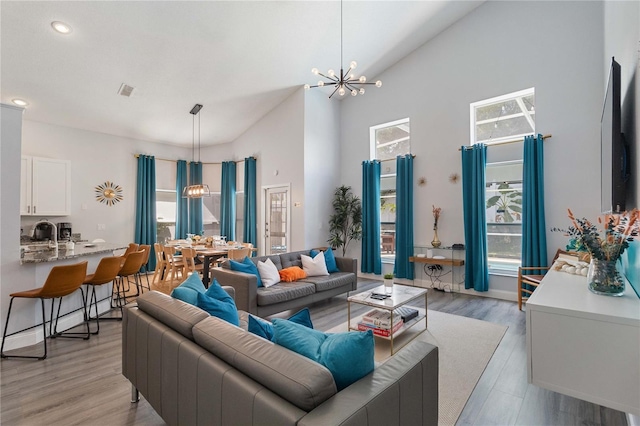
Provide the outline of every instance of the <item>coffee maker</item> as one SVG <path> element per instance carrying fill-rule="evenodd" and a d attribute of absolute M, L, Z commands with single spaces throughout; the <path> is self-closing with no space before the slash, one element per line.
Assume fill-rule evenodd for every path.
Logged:
<path fill-rule="evenodd" d="M 57 223 L 58 235 L 58 241 L 67 241 L 71 239 L 72 233 L 72 227 L 71 223 L 65 222 L 61 222 L 63 223 Z"/>

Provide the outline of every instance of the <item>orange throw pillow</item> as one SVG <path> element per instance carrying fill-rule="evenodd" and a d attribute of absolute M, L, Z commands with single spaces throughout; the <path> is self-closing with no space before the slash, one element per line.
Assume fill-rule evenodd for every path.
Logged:
<path fill-rule="evenodd" d="M 307 276 L 303 269 L 297 266 L 293 266 L 291 267 L 285 268 L 279 271 L 281 281 L 286 282 L 292 282 L 301 279 L 306 278 Z"/>

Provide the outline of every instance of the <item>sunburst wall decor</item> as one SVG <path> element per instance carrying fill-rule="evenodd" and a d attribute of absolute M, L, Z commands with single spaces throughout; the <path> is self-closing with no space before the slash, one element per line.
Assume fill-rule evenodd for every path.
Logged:
<path fill-rule="evenodd" d="M 98 202 L 107 204 L 108 206 L 112 206 L 118 202 L 123 201 L 123 191 L 122 187 L 109 181 L 107 181 L 95 187 L 95 195 Z"/>

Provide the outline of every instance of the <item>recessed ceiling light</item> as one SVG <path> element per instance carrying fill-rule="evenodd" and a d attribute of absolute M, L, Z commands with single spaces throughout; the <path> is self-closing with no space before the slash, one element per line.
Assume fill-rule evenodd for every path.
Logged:
<path fill-rule="evenodd" d="M 12 99 L 12 102 L 16 105 L 23 107 L 27 106 L 28 104 L 29 103 L 24 100 L 20 99 L 15 98 L 17 99 Z"/>
<path fill-rule="evenodd" d="M 51 23 L 52 28 L 56 31 L 61 34 L 69 34 L 72 32 L 72 28 L 69 25 L 59 21 L 55 21 Z"/>

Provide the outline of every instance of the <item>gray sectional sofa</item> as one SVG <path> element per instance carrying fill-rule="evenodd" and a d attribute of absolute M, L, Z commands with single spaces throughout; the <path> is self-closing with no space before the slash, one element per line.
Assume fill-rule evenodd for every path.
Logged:
<path fill-rule="evenodd" d="M 338 393 L 330 371 L 313 361 L 206 313 L 198 308 L 153 290 L 138 297 L 138 306 L 128 306 L 124 311 L 122 341 L 122 373 L 132 384 L 135 397 L 140 392 L 163 419 L 170 425 L 378 425 L 436 425 L 438 418 L 438 349 L 424 342 L 413 341 L 366 376 Z"/>
<path fill-rule="evenodd" d="M 340 272 L 335 272 L 327 276 L 320 276 L 310 277 L 289 283 L 283 281 L 268 288 L 257 287 L 257 279 L 256 275 L 231 270 L 228 260 L 222 263 L 221 267 L 212 269 L 212 275 L 221 285 L 234 287 L 236 296 L 235 300 L 237 308 L 258 316 L 264 317 L 287 310 L 305 307 L 312 303 L 330 298 L 343 293 L 357 289 L 357 259 L 336 257 L 336 263 Z M 301 254 L 310 255 L 310 250 L 266 256 L 255 257 L 251 260 L 257 265 L 258 261 L 264 261 L 269 257 L 279 270 L 293 266 L 302 267 Z"/>

